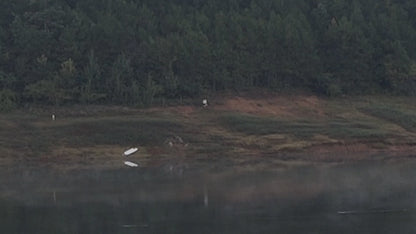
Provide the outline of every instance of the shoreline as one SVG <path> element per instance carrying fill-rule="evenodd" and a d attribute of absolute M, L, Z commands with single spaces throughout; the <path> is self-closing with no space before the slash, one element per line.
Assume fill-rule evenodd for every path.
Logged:
<path fill-rule="evenodd" d="M 56 120 L 51 119 L 48 108 L 34 110 L 27 112 L 20 110 L 7 114 L 0 114 L 0 138 L 3 142 L 0 146 L 0 166 L 4 167 L 28 164 L 38 167 L 48 167 L 64 169 L 89 168 L 118 168 L 122 166 L 122 152 L 131 147 L 139 147 L 139 152 L 130 158 L 142 167 L 150 168 L 173 164 L 177 167 L 185 167 L 191 165 L 208 165 L 225 164 L 231 167 L 261 169 L 284 166 L 298 162 L 313 163 L 337 163 L 386 160 L 403 160 L 415 158 L 414 149 L 416 142 L 416 108 L 412 98 L 371 97 L 340 99 L 326 99 L 306 95 L 288 96 L 268 95 L 262 96 L 220 96 L 210 101 L 210 105 L 206 108 L 194 105 L 161 107 L 142 109 L 113 106 L 96 106 L 64 107 L 55 109 Z"/>

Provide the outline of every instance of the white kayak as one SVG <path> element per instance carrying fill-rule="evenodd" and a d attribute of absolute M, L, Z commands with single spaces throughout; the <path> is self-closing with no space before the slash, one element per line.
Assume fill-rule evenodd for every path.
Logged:
<path fill-rule="evenodd" d="M 126 156 L 130 155 L 138 151 L 138 148 L 131 148 L 127 150 L 124 152 L 125 157 Z"/>
<path fill-rule="evenodd" d="M 124 161 L 124 164 L 131 167 L 138 167 L 138 164 L 128 161 Z"/>

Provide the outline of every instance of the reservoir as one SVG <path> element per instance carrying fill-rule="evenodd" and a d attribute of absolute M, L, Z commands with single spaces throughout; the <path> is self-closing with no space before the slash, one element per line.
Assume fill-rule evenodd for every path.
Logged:
<path fill-rule="evenodd" d="M 0 233 L 201 233 L 416 233 L 416 162 L 410 159 L 398 162 L 367 162 L 336 164 L 302 164 L 266 170 L 236 170 L 230 166 L 219 169 L 203 169 L 196 167 L 180 168 L 168 165 L 156 168 L 125 168 L 110 170 L 81 170 L 61 171 L 44 168 L 9 168 L 1 171 L 0 196 Z"/>

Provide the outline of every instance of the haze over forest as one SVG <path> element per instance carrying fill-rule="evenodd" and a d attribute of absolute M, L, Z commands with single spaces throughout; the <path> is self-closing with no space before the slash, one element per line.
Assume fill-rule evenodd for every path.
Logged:
<path fill-rule="evenodd" d="M 8 110 L 27 103 L 58 105 L 81 103 L 86 104 L 96 104 L 149 105 L 157 99 L 169 99 L 195 97 L 226 90 L 243 90 L 251 88 L 264 88 L 279 92 L 302 90 L 326 96 L 384 94 L 415 95 L 416 88 L 416 1 L 406 0 L 240 0 L 14 0 L 1 0 L 0 5 L 0 110 Z"/>

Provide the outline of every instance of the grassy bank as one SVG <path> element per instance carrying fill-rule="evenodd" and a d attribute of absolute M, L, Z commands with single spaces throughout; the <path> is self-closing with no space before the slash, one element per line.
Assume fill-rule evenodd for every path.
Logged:
<path fill-rule="evenodd" d="M 162 166 L 168 162 L 180 162 L 184 165 L 213 162 L 250 165 L 273 161 L 277 162 L 287 160 L 338 161 L 351 160 L 351 155 L 358 155 L 354 160 L 368 159 L 377 154 L 408 156 L 412 154 L 412 148 L 416 143 L 416 106 L 411 98 L 386 98 L 372 97 L 328 100 L 305 96 L 287 97 L 271 96 L 262 98 L 234 97 L 212 99 L 212 105 L 207 108 L 196 106 L 189 106 L 143 109 L 91 107 L 82 110 L 74 109 L 55 109 L 57 119 L 52 122 L 49 111 L 21 110 L 0 116 L 0 132 L 1 166 L 24 162 L 47 165 L 59 165 L 76 167 L 82 165 L 87 167 L 97 165 L 107 167 L 120 166 L 121 154 L 124 149 L 133 146 L 140 146 L 140 152 L 133 157 L 144 166 Z"/>

